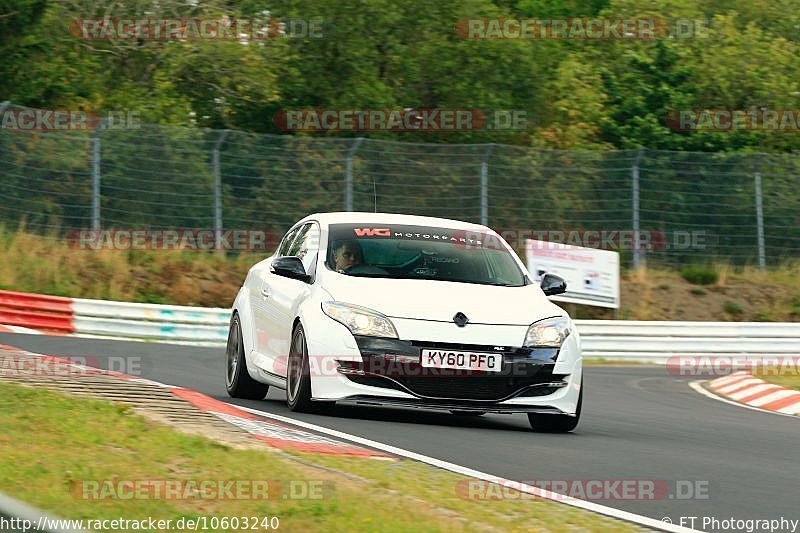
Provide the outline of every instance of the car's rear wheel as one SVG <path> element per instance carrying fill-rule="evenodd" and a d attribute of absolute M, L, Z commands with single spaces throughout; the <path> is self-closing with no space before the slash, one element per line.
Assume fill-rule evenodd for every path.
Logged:
<path fill-rule="evenodd" d="M 288 407 L 294 412 L 319 412 L 328 402 L 312 402 L 311 397 L 311 379 L 307 346 L 305 333 L 302 325 L 298 323 L 293 332 L 289 352 L 287 376 L 286 399 Z"/>
<path fill-rule="evenodd" d="M 246 364 L 240 321 L 238 313 L 234 312 L 231 319 L 226 349 L 226 388 L 229 396 L 236 398 L 253 399 L 262 400 L 267 394 L 269 386 L 256 381 L 249 375 Z"/>
<path fill-rule="evenodd" d="M 583 393 L 584 386 L 581 383 L 581 390 L 579 394 L 578 402 L 575 416 L 532 413 L 528 414 L 529 421 L 532 427 L 533 431 L 544 433 L 566 433 L 574 430 L 579 422 L 581 414 Z"/>

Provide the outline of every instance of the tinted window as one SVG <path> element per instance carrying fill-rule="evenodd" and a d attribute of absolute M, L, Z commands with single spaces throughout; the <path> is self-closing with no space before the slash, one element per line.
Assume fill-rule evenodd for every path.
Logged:
<path fill-rule="evenodd" d="M 278 249 L 277 254 L 278 256 L 282 256 L 289 255 L 287 253 L 288 249 L 295 237 L 300 227 L 292 228 L 284 237 Z"/>
<path fill-rule="evenodd" d="M 294 240 L 288 250 L 286 255 L 291 256 L 296 256 L 302 245 L 305 237 L 311 227 L 311 224 L 304 224 L 299 230 Z"/>
<path fill-rule="evenodd" d="M 304 225 L 290 248 L 289 254 L 300 258 L 307 274 L 313 275 L 319 247 L 319 228 L 315 222 Z"/>
<path fill-rule="evenodd" d="M 497 236 L 492 234 L 483 234 L 450 228 L 372 224 L 331 224 L 326 266 L 345 275 L 402 279 L 424 279 L 507 286 L 521 286 L 526 284 L 526 277 L 513 256 Z"/>

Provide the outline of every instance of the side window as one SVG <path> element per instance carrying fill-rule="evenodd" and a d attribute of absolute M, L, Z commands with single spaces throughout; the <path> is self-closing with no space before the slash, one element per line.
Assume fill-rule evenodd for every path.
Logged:
<path fill-rule="evenodd" d="M 304 226 L 291 246 L 289 255 L 294 255 L 301 259 L 306 273 L 313 276 L 319 247 L 320 235 L 320 230 L 316 223 L 309 223 Z"/>
<path fill-rule="evenodd" d="M 291 255 L 287 253 L 289 248 L 297 233 L 300 228 L 300 226 L 289 231 L 284 237 L 281 242 L 277 251 L 276 255 L 280 257 L 280 256 Z"/>
<path fill-rule="evenodd" d="M 300 249 L 302 245 L 304 239 L 310 229 L 311 225 L 312 224 L 308 223 L 300 227 L 296 237 L 285 255 L 292 256 L 297 256 Z"/>

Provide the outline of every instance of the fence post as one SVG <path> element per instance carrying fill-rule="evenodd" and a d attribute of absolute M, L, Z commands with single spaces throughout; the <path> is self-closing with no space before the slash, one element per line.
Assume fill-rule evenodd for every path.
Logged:
<path fill-rule="evenodd" d="M 644 255 L 642 248 L 640 234 L 640 195 L 639 172 L 639 165 L 641 157 L 643 153 L 643 149 L 639 149 L 634 160 L 631 173 L 632 183 L 632 227 L 634 235 L 634 249 L 632 257 L 633 263 L 633 267 L 635 270 L 644 265 L 645 261 Z"/>
<path fill-rule="evenodd" d="M 212 164 L 214 180 L 214 223 L 215 245 L 215 250 L 219 251 L 221 248 L 221 239 L 223 227 L 222 218 L 222 191 L 220 165 L 220 149 L 230 130 L 223 130 L 216 142 L 212 154 Z"/>
<path fill-rule="evenodd" d="M 486 226 L 488 225 L 488 162 L 495 143 L 489 143 L 484 151 L 481 163 L 480 197 L 480 224 Z"/>
<path fill-rule="evenodd" d="M 754 188 L 756 211 L 757 233 L 758 261 L 759 269 L 765 270 L 766 266 L 765 253 L 764 223 L 763 218 L 762 189 L 762 182 L 760 168 L 757 161 L 757 166 L 754 175 Z"/>
<path fill-rule="evenodd" d="M 102 119 L 92 136 L 92 216 L 92 230 L 97 233 L 101 227 L 101 207 L 100 203 L 101 197 L 101 141 L 100 136 L 106 125 L 106 119 Z"/>
<path fill-rule="evenodd" d="M 351 146 L 346 153 L 345 168 L 345 180 L 344 205 L 345 211 L 352 212 L 354 207 L 353 204 L 353 170 L 352 159 L 364 139 L 363 137 L 357 137 Z"/>

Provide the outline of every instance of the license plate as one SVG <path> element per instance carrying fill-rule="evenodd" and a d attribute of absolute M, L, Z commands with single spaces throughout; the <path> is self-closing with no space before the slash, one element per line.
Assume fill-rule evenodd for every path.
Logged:
<path fill-rule="evenodd" d="M 494 353 L 472 352 L 468 352 L 444 350 L 437 350 L 423 349 L 421 355 L 421 363 L 422 367 L 461 369 L 469 370 L 492 371 L 502 371 L 502 366 L 503 354 Z"/>

